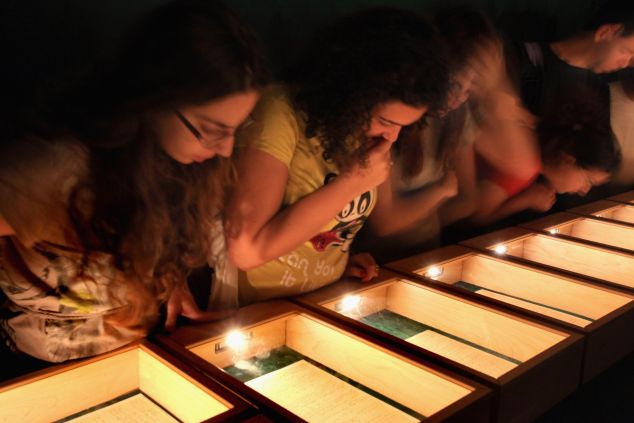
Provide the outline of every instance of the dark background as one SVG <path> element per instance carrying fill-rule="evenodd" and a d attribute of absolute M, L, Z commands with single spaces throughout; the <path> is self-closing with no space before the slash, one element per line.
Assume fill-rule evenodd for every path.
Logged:
<path fill-rule="evenodd" d="M 120 37 L 140 15 L 166 0 L 0 0 L 0 118 L 10 120 L 13 112 L 22 107 L 28 107 L 34 99 L 80 78 L 112 54 Z M 605 0 L 391 0 L 226 0 L 259 34 L 273 70 L 279 70 L 292 61 L 313 32 L 323 25 L 344 14 L 367 6 L 382 5 L 396 6 L 429 13 L 441 7 L 466 5 L 485 11 L 509 37 L 526 40 L 556 40 L 580 29 Z M 634 421 L 634 355 L 625 359 L 542 417 L 540 422 L 563 422 L 600 421 L 605 422 Z"/>
<path fill-rule="evenodd" d="M 164 0 L 1 0 L 0 5 L 0 80 L 1 104 L 4 117 L 23 104 L 28 105 L 33 97 L 69 83 L 85 74 L 93 66 L 104 60 L 113 52 L 118 40 L 136 18 Z M 269 58 L 272 69 L 279 70 L 292 60 L 315 30 L 343 14 L 365 7 L 377 5 L 391 5 L 424 12 L 455 5 L 466 5 L 486 11 L 502 29 L 512 37 L 527 40 L 550 40 L 559 38 L 579 28 L 604 0 L 569 0 L 565 1 L 531 0 L 287 0 L 226 0 L 259 34 Z"/>

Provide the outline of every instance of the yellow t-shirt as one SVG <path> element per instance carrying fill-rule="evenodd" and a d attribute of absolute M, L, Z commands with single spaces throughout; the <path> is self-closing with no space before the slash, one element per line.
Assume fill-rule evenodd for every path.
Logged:
<path fill-rule="evenodd" d="M 354 199 L 312 238 L 293 251 L 285 255 L 246 272 L 240 272 L 239 279 L 240 300 L 242 304 L 273 298 L 294 295 L 311 291 L 339 279 L 344 271 L 347 263 L 350 244 L 376 204 L 376 189 Z M 334 163 L 323 158 L 323 151 L 319 138 L 305 138 L 305 122 L 301 115 L 294 111 L 284 91 L 276 86 L 265 93 L 252 114 L 253 123 L 240 134 L 239 145 L 254 147 L 271 155 L 285 164 L 289 170 L 288 180 L 284 195 L 282 207 L 286 207 L 322 187 L 339 174 Z"/>

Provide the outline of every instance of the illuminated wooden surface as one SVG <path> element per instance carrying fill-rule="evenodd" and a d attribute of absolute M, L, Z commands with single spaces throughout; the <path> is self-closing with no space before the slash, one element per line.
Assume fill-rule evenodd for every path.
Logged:
<path fill-rule="evenodd" d="M 629 288 L 634 288 L 634 257 L 628 254 L 611 251 L 601 248 L 579 244 L 573 242 L 540 235 L 537 235 L 523 241 L 523 248 L 520 257 L 540 263 L 547 264 L 554 267 L 558 267 L 584 275 L 590 276 L 619 284 Z"/>
<path fill-rule="evenodd" d="M 500 308 L 494 308 L 443 290 L 438 286 L 425 286 L 382 268 L 378 280 L 369 284 L 345 281 L 300 297 L 295 301 L 311 306 L 327 315 L 339 315 L 350 325 L 366 327 L 371 336 L 384 338 L 404 349 L 421 355 L 433 353 L 441 358 L 444 363 L 459 368 L 467 368 L 471 376 L 498 388 L 495 407 L 498 421 L 525 420 L 535 417 L 578 387 L 582 361 L 582 345 L 580 336 L 552 326 L 546 326 Z M 392 331 L 390 318 L 378 324 L 375 316 L 388 312 L 420 324 Z M 535 379 L 548 384 L 557 382 L 557 390 L 536 393 Z M 460 276 L 461 269 L 445 268 L 443 275 Z M 466 248 L 451 248 L 459 257 Z M 432 263 L 424 260 L 428 266 Z"/>
<path fill-rule="evenodd" d="M 395 266 L 423 277 L 431 265 L 443 267 L 443 274 L 435 280 L 451 285 L 463 280 L 484 288 L 476 293 L 540 313 L 584 328 L 592 322 L 587 319 L 581 319 L 575 316 L 584 316 L 593 320 L 597 320 L 632 302 L 632 296 L 610 290 L 565 276 L 554 274 L 545 270 L 507 261 L 502 257 L 493 257 L 472 252 L 467 255 L 468 249 L 457 250 L 461 253 L 456 259 L 447 258 L 436 263 L 427 259 L 427 267 L 416 268 L 418 263 L 414 261 L 403 261 Z M 507 255 L 522 255 L 521 245 L 514 239 L 503 245 L 509 246 Z M 493 244 L 482 243 L 486 248 L 499 244 L 499 236 Z"/>
<path fill-rule="evenodd" d="M 314 357 L 318 361 L 387 396 L 424 415 L 431 415 L 468 394 L 470 389 L 427 369 L 415 365 L 405 360 L 401 360 L 381 349 L 310 319 L 299 316 L 289 320 L 287 331 L 287 345 L 306 355 Z"/>
<path fill-rule="evenodd" d="M 348 294 L 361 298 L 359 307 L 351 311 L 341 311 L 340 306 L 346 297 L 338 297 L 322 303 L 323 307 L 334 310 L 354 319 L 358 319 L 385 309 L 426 325 L 430 329 L 406 339 L 417 345 L 495 378 L 501 377 L 520 363 L 531 359 L 565 339 L 566 333 L 537 325 L 532 322 L 522 320 L 498 310 L 494 310 L 456 296 L 427 288 L 405 280 L 395 280 L 390 282 L 370 287 L 362 287 Z M 311 296 L 307 295 L 306 301 L 311 301 Z"/>
<path fill-rule="evenodd" d="M 287 348 L 306 358 L 310 365 L 319 364 L 317 368 L 308 370 L 301 364 L 298 373 L 323 372 L 315 380 L 315 386 L 310 378 L 295 378 L 296 371 L 280 369 L 266 370 L 245 383 L 260 393 L 299 416 L 305 418 L 307 405 L 302 401 L 296 402 L 290 398 L 280 401 L 278 396 L 288 389 L 287 382 L 294 386 L 293 398 L 301 398 L 305 395 L 329 396 L 329 391 L 317 395 L 313 389 L 338 374 L 337 385 L 349 379 L 389 400 L 375 411 L 382 413 L 393 408 L 390 401 L 412 411 L 407 417 L 419 416 L 451 415 L 480 397 L 485 392 L 481 386 L 449 375 L 445 372 L 410 359 L 354 333 L 331 324 L 291 304 L 280 301 L 270 304 L 262 303 L 241 310 L 231 323 L 216 323 L 204 325 L 186 333 L 175 333 L 174 338 L 190 352 L 217 368 L 224 369 L 234 365 L 241 367 L 259 366 L 257 357 L 264 357 L 274 348 Z M 233 349 L 225 348 L 229 328 L 238 329 L 249 336 L 245 345 Z M 293 382 L 281 381 L 272 373 L 285 375 L 288 371 Z M 359 401 L 367 395 L 363 390 L 354 394 L 355 401 Z M 358 391 L 353 385 L 342 389 L 347 392 L 351 388 Z M 338 418 L 347 421 L 347 413 Z M 372 403 L 380 400 L 373 396 Z M 257 398 L 246 391 L 246 395 Z M 368 413 L 376 412 L 369 408 Z M 483 411 L 482 417 L 489 413 Z"/>
<path fill-rule="evenodd" d="M 80 416 L 80 421 L 111 419 L 113 414 L 137 416 L 123 421 L 135 421 L 147 414 L 148 421 L 158 421 L 150 415 L 172 415 L 184 422 L 198 422 L 228 411 L 234 406 L 194 380 L 150 349 L 141 344 L 132 346 L 70 365 L 58 366 L 49 371 L 39 372 L 37 377 L 31 378 L 26 377 L 0 387 L 0 420 L 8 422 L 50 422 L 80 413 L 136 390 L 140 391 L 161 406 L 138 409 L 139 402 L 147 405 L 149 400 L 136 396 L 104 408 L 97 409 L 95 413 Z"/>
<path fill-rule="evenodd" d="M 305 361 L 300 361 L 245 383 L 286 408 L 294 410 L 296 414 L 307 421 L 336 422 L 348 421 L 411 422 L 419 420 L 391 406 L 323 371 Z M 297 388 L 302 385 L 302 389 Z"/>
<path fill-rule="evenodd" d="M 407 339 L 408 342 L 426 349 L 440 355 L 497 378 L 515 368 L 516 364 L 493 355 L 471 346 L 435 332 L 428 330 Z"/>
<path fill-rule="evenodd" d="M 563 269 L 584 276 L 588 276 L 608 282 L 634 292 L 634 255 L 601 247 L 568 240 L 551 235 L 539 234 L 524 228 L 510 228 L 461 242 L 465 246 L 492 251 L 495 246 L 503 245 L 508 249 L 504 256 L 517 257 L 553 267 Z"/>
<path fill-rule="evenodd" d="M 634 203 L 634 191 L 631 191 L 624 193 L 610 197 L 607 199 L 609 200 L 626 203 Z"/>
<path fill-rule="evenodd" d="M 179 421 L 163 410 L 162 408 L 142 394 L 139 393 L 131 397 L 70 420 L 69 421 L 75 423 L 107 423 L 115 421 L 122 422 L 155 423 L 175 423 Z"/>
<path fill-rule="evenodd" d="M 628 223 L 634 225 L 634 204 L 624 204 L 608 200 L 603 200 L 570 209 L 570 212 L 583 215 L 594 216 L 599 218 Z"/>
<path fill-rule="evenodd" d="M 242 329 L 253 334 L 253 340 L 240 357 L 248 357 L 280 345 L 276 340 L 283 339 L 283 344 L 384 395 L 426 416 L 433 414 L 468 394 L 470 390 L 466 387 L 419 366 L 397 357 L 381 349 L 304 315 L 294 315 L 253 327 Z M 219 367 L 224 367 L 228 364 L 224 355 L 213 352 L 211 348 L 198 346 L 191 350 Z M 260 333 L 265 335 L 264 341 L 259 338 Z M 215 339 L 208 344 L 215 344 L 219 339 Z M 298 409 L 290 408 L 294 413 Z M 268 344 L 271 339 L 274 343 Z"/>
<path fill-rule="evenodd" d="M 583 381 L 587 382 L 606 368 L 634 350 L 634 337 L 630 336 L 634 322 L 634 297 L 626 287 L 605 280 L 616 275 L 606 271 L 605 262 L 594 258 L 595 267 L 592 273 L 602 279 L 588 279 L 586 275 L 582 275 L 583 267 L 592 267 L 592 256 L 595 252 L 604 253 L 606 260 L 613 260 L 618 263 L 630 260 L 629 255 L 573 242 L 565 243 L 588 253 L 590 257 L 580 256 L 579 267 L 568 266 L 573 273 L 566 273 L 561 263 L 572 262 L 574 257 L 569 250 L 554 247 L 544 250 L 535 241 L 564 242 L 555 236 L 538 235 L 534 232 L 524 228 L 510 228 L 494 232 L 463 242 L 468 247 L 452 246 L 387 264 L 396 270 L 431 283 L 441 283 L 453 291 L 462 292 L 470 298 L 483 298 L 518 311 L 523 311 L 579 331 L 587 336 L 585 357 L 582 375 Z M 431 267 L 442 267 L 443 273 L 432 281 L 426 274 Z M 456 287 L 464 281 L 481 288 L 467 292 Z M 525 260 L 544 257 L 554 268 L 543 268 L 541 263 Z M 506 254 L 495 254 L 492 249 L 497 246 L 505 246 Z M 628 274 L 625 270 L 621 275 L 624 281 L 628 281 Z M 619 291 L 610 287 L 618 285 Z"/>
<path fill-rule="evenodd" d="M 572 213 L 557 213 L 547 217 L 521 225 L 532 230 L 544 231 L 557 236 L 565 235 L 575 239 L 591 241 L 596 243 L 625 249 L 634 252 L 634 227 L 617 223 L 597 219 L 593 217 L 581 217 Z"/>

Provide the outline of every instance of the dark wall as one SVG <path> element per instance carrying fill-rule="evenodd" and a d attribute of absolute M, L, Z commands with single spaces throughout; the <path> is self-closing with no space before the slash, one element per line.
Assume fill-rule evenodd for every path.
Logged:
<path fill-rule="evenodd" d="M 1 0 L 0 5 L 0 51 L 2 55 L 0 73 L 2 100 L 5 109 L 21 103 L 27 103 L 33 94 L 59 84 L 79 77 L 95 63 L 108 57 L 120 36 L 139 15 L 166 0 L 19 0 Z M 277 70 L 287 64 L 301 49 L 314 30 L 343 14 L 369 6 L 390 5 L 428 12 L 442 6 L 466 4 L 484 10 L 505 30 L 514 37 L 525 39 L 555 39 L 579 28 L 603 0 L 354 0 L 226 0 L 259 34 L 267 51 L 272 67 Z"/>

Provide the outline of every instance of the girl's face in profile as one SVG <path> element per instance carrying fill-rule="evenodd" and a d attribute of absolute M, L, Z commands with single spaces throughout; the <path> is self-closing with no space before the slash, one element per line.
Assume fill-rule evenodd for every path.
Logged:
<path fill-rule="evenodd" d="M 450 91 L 448 94 L 448 98 L 446 112 L 452 111 L 458 108 L 468 100 L 469 98 L 473 82 L 476 76 L 476 71 L 472 66 L 468 65 L 453 77 Z"/>
<path fill-rule="evenodd" d="M 577 165 L 574 159 L 567 159 L 558 164 L 550 165 L 544 164 L 543 173 L 544 176 L 552 187 L 558 193 L 562 193 L 575 194 L 585 196 L 593 186 L 601 185 L 607 182 L 610 176 L 607 172 L 597 169 L 586 169 Z"/>
<path fill-rule="evenodd" d="M 365 137 L 371 139 L 382 139 L 391 142 L 395 142 L 398 138 L 400 132 L 403 127 L 411 125 L 421 119 L 427 111 L 427 106 L 412 106 L 396 100 L 392 100 L 379 104 L 373 108 L 369 126 L 365 132 Z"/>
<path fill-rule="evenodd" d="M 201 163 L 216 156 L 230 157 L 233 149 L 235 133 L 240 126 L 248 117 L 260 97 L 256 90 L 231 94 L 199 105 L 184 107 L 178 110 L 167 112 L 156 118 L 154 126 L 159 143 L 165 152 L 176 161 L 182 164 L 189 164 L 195 162 Z"/>

